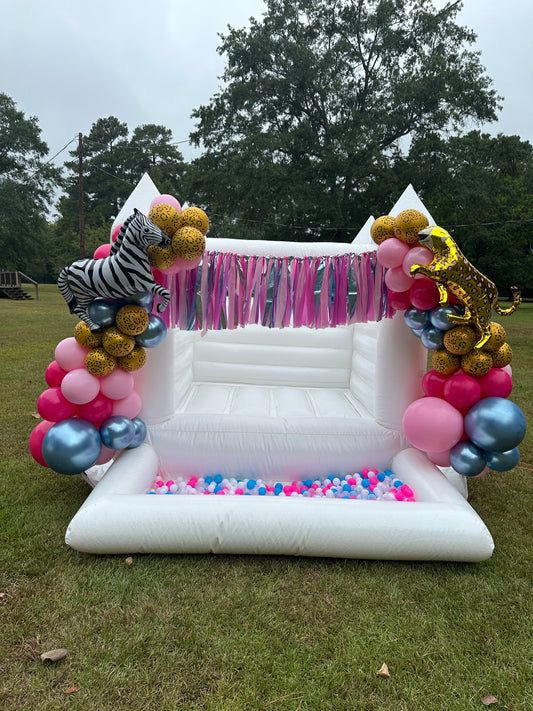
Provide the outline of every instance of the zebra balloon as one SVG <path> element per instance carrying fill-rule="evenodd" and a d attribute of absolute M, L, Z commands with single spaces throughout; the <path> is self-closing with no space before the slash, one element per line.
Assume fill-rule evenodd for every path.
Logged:
<path fill-rule="evenodd" d="M 102 328 L 88 316 L 86 310 L 90 303 L 97 297 L 116 299 L 147 290 L 163 299 L 157 308 L 158 314 L 165 310 L 170 300 L 170 292 L 155 282 L 148 258 L 148 247 L 152 245 L 168 246 L 170 240 L 155 224 L 135 208 L 134 213 L 124 222 L 108 257 L 100 259 L 79 259 L 63 269 L 58 277 L 58 287 L 70 310 L 88 325 L 92 332 L 99 332 Z"/>

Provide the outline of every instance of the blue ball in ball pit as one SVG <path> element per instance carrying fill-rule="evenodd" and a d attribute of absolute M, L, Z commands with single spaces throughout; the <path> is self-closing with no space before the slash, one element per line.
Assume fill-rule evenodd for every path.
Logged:
<path fill-rule="evenodd" d="M 519 407 L 508 399 L 496 397 L 489 397 L 479 401 L 466 413 L 464 421 L 466 433 L 472 442 L 488 452 L 506 452 L 517 447 L 524 438 L 527 428 L 525 416 Z"/>

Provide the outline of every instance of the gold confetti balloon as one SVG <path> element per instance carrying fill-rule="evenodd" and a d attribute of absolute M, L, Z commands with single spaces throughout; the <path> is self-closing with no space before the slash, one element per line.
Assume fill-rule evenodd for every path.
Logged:
<path fill-rule="evenodd" d="M 209 219 L 204 211 L 197 207 L 188 207 L 181 212 L 179 222 L 179 227 L 188 226 L 193 227 L 200 231 L 205 236 L 209 229 Z"/>
<path fill-rule="evenodd" d="M 478 349 L 475 349 L 467 354 L 462 356 L 461 361 L 461 368 L 466 374 L 477 377 L 480 377 L 488 373 L 491 369 L 493 365 L 492 358 L 490 354 Z"/>
<path fill-rule="evenodd" d="M 426 216 L 420 211 L 413 209 L 408 209 L 399 213 L 394 220 L 394 235 L 403 242 L 410 245 L 418 242 L 418 235 L 421 230 L 429 226 L 429 222 Z"/>
<path fill-rule="evenodd" d="M 512 350 L 508 343 L 504 343 L 496 352 L 492 353 L 492 359 L 494 367 L 498 367 L 499 368 L 504 367 L 509 364 L 512 360 L 513 356 Z"/>
<path fill-rule="evenodd" d="M 205 250 L 206 242 L 205 237 L 199 230 L 194 227 L 188 226 L 183 226 L 174 235 L 172 239 L 171 248 L 174 254 L 187 261 L 191 261 L 201 257 Z"/>
<path fill-rule="evenodd" d="M 176 259 L 176 254 L 172 251 L 171 247 L 163 248 L 153 245 L 148 248 L 148 254 L 150 266 L 155 269 L 167 269 L 173 265 Z"/>
<path fill-rule="evenodd" d="M 378 246 L 387 239 L 394 237 L 394 218 L 391 216 L 380 216 L 375 220 L 370 229 L 371 238 Z"/>
<path fill-rule="evenodd" d="M 135 341 L 134 337 L 124 333 L 116 327 L 110 327 L 105 330 L 102 337 L 102 345 L 106 352 L 115 357 L 127 356 L 133 349 L 135 345 Z"/>
<path fill-rule="evenodd" d="M 149 324 L 149 316 L 145 309 L 140 306 L 128 304 L 120 308 L 116 316 L 116 325 L 121 332 L 130 336 L 135 336 L 144 332 Z"/>
<path fill-rule="evenodd" d="M 471 351 L 476 342 L 476 334 L 474 329 L 469 326 L 456 326 L 448 330 L 444 335 L 444 346 L 448 352 L 457 355 L 465 355 Z"/>
<path fill-rule="evenodd" d="M 110 374 L 114 370 L 117 365 L 117 360 L 102 347 L 97 347 L 90 350 L 85 359 L 85 366 L 92 375 L 103 377 Z"/>
<path fill-rule="evenodd" d="M 91 332 L 87 324 L 83 321 L 79 321 L 74 330 L 74 337 L 77 342 L 84 347 L 89 348 L 95 348 L 102 345 L 102 334 Z"/>
<path fill-rule="evenodd" d="M 458 371 L 461 366 L 461 358 L 457 355 L 450 353 L 445 350 L 439 350 L 432 353 L 432 367 L 442 375 L 449 376 Z"/>
<path fill-rule="evenodd" d="M 167 204 L 160 204 L 153 207 L 148 214 L 148 218 L 168 236 L 171 237 L 179 227 L 180 223 L 180 214 L 176 208 Z"/>
<path fill-rule="evenodd" d="M 136 345 L 132 351 L 128 355 L 118 358 L 118 364 L 121 369 L 130 372 L 138 370 L 145 365 L 147 356 L 144 348 L 138 345 Z"/>
<path fill-rule="evenodd" d="M 503 326 L 495 322 L 491 322 L 489 325 L 490 336 L 486 343 L 483 346 L 483 350 L 493 353 L 499 350 L 506 341 L 506 332 Z"/>

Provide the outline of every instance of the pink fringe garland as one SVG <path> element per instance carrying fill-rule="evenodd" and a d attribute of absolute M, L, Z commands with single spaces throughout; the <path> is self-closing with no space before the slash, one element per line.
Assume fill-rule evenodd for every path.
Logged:
<path fill-rule="evenodd" d="M 307 257 L 280 257 L 248 256 L 214 251 L 205 253 L 203 261 L 198 268 L 172 275 L 163 275 L 163 284 L 171 291 L 171 303 L 162 316 L 168 326 L 188 330 L 234 329 L 249 324 L 261 324 L 267 327 L 282 328 L 288 326 L 297 327 L 326 328 L 358 322 L 377 321 L 393 315 L 394 311 L 387 303 L 383 269 L 377 261 L 375 251 L 362 254 L 348 253 L 337 256 Z"/>

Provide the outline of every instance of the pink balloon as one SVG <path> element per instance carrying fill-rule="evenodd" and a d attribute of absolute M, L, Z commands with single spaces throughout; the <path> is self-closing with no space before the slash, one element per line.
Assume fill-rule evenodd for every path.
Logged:
<path fill-rule="evenodd" d="M 84 368 L 79 368 L 70 371 L 65 376 L 61 384 L 61 390 L 65 398 L 72 403 L 79 404 L 85 404 L 91 401 L 98 395 L 100 388 L 100 382 L 98 378 L 90 373 Z"/>
<path fill-rule="evenodd" d="M 142 406 L 142 400 L 140 396 L 136 391 L 132 391 L 127 397 L 119 400 L 115 400 L 113 405 L 112 416 L 121 415 L 132 419 L 138 415 Z"/>
<path fill-rule="evenodd" d="M 197 267 L 201 263 L 203 256 L 202 254 L 201 256 L 194 260 L 185 260 L 181 257 L 177 256 L 173 264 L 168 268 L 160 270 L 161 272 L 168 275 L 175 274 L 190 270 Z"/>
<path fill-rule="evenodd" d="M 414 264 L 425 265 L 430 264 L 434 258 L 433 252 L 429 249 L 423 246 L 418 246 L 410 249 L 403 260 L 402 267 L 405 273 L 410 276 L 410 269 Z M 420 279 L 424 275 L 416 275 L 414 279 Z"/>
<path fill-rule="evenodd" d="M 390 268 L 396 268 L 401 266 L 407 254 L 410 250 L 409 245 L 408 245 L 395 237 L 391 237 L 380 244 L 377 250 L 377 260 L 383 267 Z"/>
<path fill-rule="evenodd" d="M 114 242 L 116 241 L 118 234 L 122 226 L 122 223 L 120 223 L 112 229 L 111 236 L 111 241 Z"/>
<path fill-rule="evenodd" d="M 396 292 L 402 292 L 410 289 L 414 281 L 412 277 L 406 275 L 401 267 L 388 269 L 385 275 L 385 282 L 388 288 Z"/>
<path fill-rule="evenodd" d="M 76 405 L 65 398 L 60 387 L 53 387 L 42 392 L 37 401 L 37 409 L 42 418 L 55 423 L 67 418 L 72 417 L 76 411 Z"/>
<path fill-rule="evenodd" d="M 97 460 L 95 461 L 95 465 L 99 465 L 104 464 L 111 460 L 116 453 L 116 450 L 108 448 L 104 445 L 102 445 L 101 451 L 99 456 Z"/>
<path fill-rule="evenodd" d="M 98 425 L 111 416 L 113 408 L 113 401 L 101 393 L 99 393 L 94 399 L 89 402 L 79 406 L 77 413 L 80 418 L 87 420 L 93 424 Z"/>
<path fill-rule="evenodd" d="M 403 427 L 406 437 L 413 446 L 427 452 L 441 452 L 451 449 L 460 439 L 463 433 L 463 416 L 458 410 L 445 400 L 433 397 L 425 397 L 417 400 L 410 404 L 403 415 Z"/>
<path fill-rule="evenodd" d="M 58 365 L 66 371 L 82 368 L 84 367 L 86 355 L 90 350 L 81 346 L 74 337 L 70 337 L 64 339 L 57 344 L 55 351 L 55 359 Z"/>
<path fill-rule="evenodd" d="M 442 467 L 446 467 L 450 466 L 450 457 L 449 459 L 450 449 L 442 452 L 428 452 L 426 453 L 431 462 L 438 466 Z"/>
<path fill-rule="evenodd" d="M 103 395 L 113 400 L 123 399 L 132 392 L 134 385 L 134 379 L 132 373 L 116 368 L 112 373 L 100 379 L 100 390 Z"/>
<path fill-rule="evenodd" d="M 401 292 L 396 292 L 389 289 L 387 297 L 388 302 L 392 308 L 398 311 L 402 311 L 405 310 L 411 306 L 410 292 L 408 290 Z"/>
<path fill-rule="evenodd" d="M 422 387 L 425 394 L 432 397 L 444 398 L 444 387 L 449 377 L 440 374 L 437 370 L 433 369 L 426 372 L 422 379 Z"/>
<path fill-rule="evenodd" d="M 508 375 L 512 377 L 512 366 L 509 364 L 501 368 L 502 371 L 508 373 Z"/>
<path fill-rule="evenodd" d="M 162 204 L 169 205 L 173 207 L 181 214 L 182 208 L 178 200 L 174 197 L 170 195 L 166 194 L 162 194 L 153 199 L 150 205 L 150 209 L 158 205 Z"/>
<path fill-rule="evenodd" d="M 59 387 L 63 378 L 66 374 L 67 371 L 60 367 L 55 360 L 50 363 L 46 369 L 45 374 L 45 379 L 47 384 L 51 387 Z"/>
<path fill-rule="evenodd" d="M 432 308 L 438 304 L 440 296 L 437 285 L 430 279 L 426 277 L 423 277 L 418 280 L 412 280 L 412 285 L 410 291 L 411 302 L 414 307 L 420 310 L 427 310 Z"/>
<path fill-rule="evenodd" d="M 444 398 L 451 404 L 458 409 L 468 409 L 477 402 L 481 397 L 481 386 L 478 378 L 473 377 L 461 371 L 459 371 L 448 378 L 444 386 Z"/>
<path fill-rule="evenodd" d="M 478 379 L 481 391 L 481 398 L 492 397 L 497 397 L 506 398 L 511 394 L 513 387 L 512 377 L 502 368 L 493 367 L 487 374 L 479 378 Z"/>
<path fill-rule="evenodd" d="M 101 245 L 97 247 L 93 255 L 93 259 L 99 259 L 107 257 L 110 255 L 112 245 L 107 243 Z"/>
<path fill-rule="evenodd" d="M 34 460 L 43 466 L 48 467 L 42 455 L 42 444 L 44 437 L 48 431 L 56 422 L 44 420 L 39 423 L 36 426 L 31 432 L 28 445 L 30 453 Z"/>

